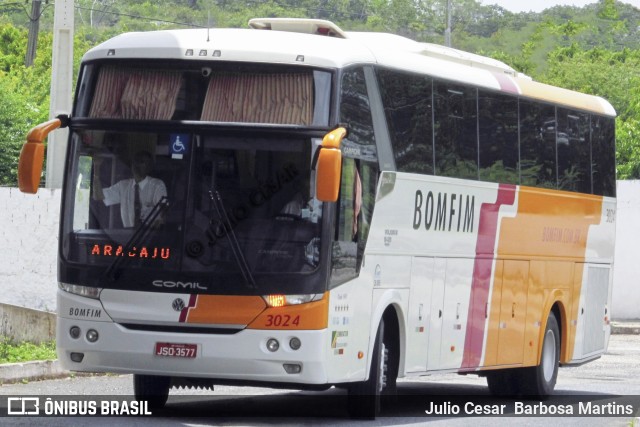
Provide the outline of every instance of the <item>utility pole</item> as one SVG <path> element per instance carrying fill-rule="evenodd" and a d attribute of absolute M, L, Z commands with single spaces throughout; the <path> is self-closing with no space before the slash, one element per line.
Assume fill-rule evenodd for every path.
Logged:
<path fill-rule="evenodd" d="M 27 51 L 25 59 L 25 66 L 28 67 L 32 66 L 36 55 L 37 42 L 39 31 L 39 24 L 41 13 L 41 0 L 32 0 L 32 7 L 30 17 Z"/>
<path fill-rule="evenodd" d="M 445 36 L 445 46 L 450 47 L 451 47 L 451 27 L 452 13 L 452 9 L 451 0 L 447 0 L 447 8 L 446 15 L 447 25 L 445 31 L 444 38 Z"/>
<path fill-rule="evenodd" d="M 62 114 L 70 114 L 72 105 L 73 52 L 74 32 L 74 0 L 56 0 L 54 12 L 53 44 L 52 59 L 52 68 L 50 98 L 50 119 Z M 47 146 L 46 188 L 62 188 L 64 163 L 68 137 L 68 128 L 57 130 L 48 135 Z"/>

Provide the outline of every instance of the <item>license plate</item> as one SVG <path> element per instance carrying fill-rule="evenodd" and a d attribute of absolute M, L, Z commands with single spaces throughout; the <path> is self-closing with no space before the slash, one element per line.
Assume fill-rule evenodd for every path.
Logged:
<path fill-rule="evenodd" d="M 155 348 L 155 355 L 158 356 L 170 357 L 187 358 L 195 358 L 197 354 L 197 344 L 170 343 L 156 343 Z"/>

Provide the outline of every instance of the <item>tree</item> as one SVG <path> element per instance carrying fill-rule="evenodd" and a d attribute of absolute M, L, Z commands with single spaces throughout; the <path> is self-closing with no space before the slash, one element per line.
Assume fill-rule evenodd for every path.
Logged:
<path fill-rule="evenodd" d="M 0 185 L 7 186 L 17 186 L 17 169 L 19 153 L 24 141 L 25 134 L 25 129 L 28 129 L 30 124 L 28 107 L 23 101 L 10 80 L 0 74 Z"/>

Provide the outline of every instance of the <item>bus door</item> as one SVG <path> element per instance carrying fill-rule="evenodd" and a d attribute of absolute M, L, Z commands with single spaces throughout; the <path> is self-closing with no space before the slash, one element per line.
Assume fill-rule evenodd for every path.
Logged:
<path fill-rule="evenodd" d="M 412 261 L 411 271 L 408 322 L 407 350 L 406 355 L 406 372 L 421 372 L 426 369 L 426 365 L 429 343 L 429 336 L 430 330 L 429 326 L 431 315 L 431 300 L 433 288 L 433 284 L 434 258 L 424 257 L 414 257 Z"/>
<path fill-rule="evenodd" d="M 502 278 L 502 285 L 500 291 L 500 313 L 497 360 L 497 365 L 519 364 L 523 362 L 524 336 L 526 323 L 528 280 L 529 282 L 529 261 L 523 261 L 505 260 Z"/>
<path fill-rule="evenodd" d="M 445 278 L 446 274 L 447 260 L 442 258 L 436 258 L 434 262 L 432 288 L 431 292 L 429 324 L 428 325 L 428 341 L 427 370 L 435 370 L 440 368 L 441 360 L 440 354 L 441 344 L 443 338 L 442 334 L 445 287 Z"/>

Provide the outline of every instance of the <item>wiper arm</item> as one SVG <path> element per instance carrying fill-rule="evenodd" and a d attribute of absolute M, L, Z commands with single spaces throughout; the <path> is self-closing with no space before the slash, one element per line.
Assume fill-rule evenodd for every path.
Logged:
<path fill-rule="evenodd" d="M 151 211 L 142 222 L 126 244 L 124 250 L 126 254 L 128 252 L 135 247 L 148 236 L 151 227 L 162 214 L 166 211 L 169 206 L 169 202 L 167 196 L 162 196 L 160 200 L 154 206 Z M 116 258 L 105 271 L 105 275 L 112 280 L 116 280 L 122 264 L 129 260 L 129 257 L 125 256 Z"/>
<path fill-rule="evenodd" d="M 231 223 L 225 209 L 219 192 L 214 187 L 209 192 L 210 198 L 219 217 L 223 222 L 227 232 L 225 233 L 229 241 L 230 246 L 239 268 L 247 286 L 250 288 L 256 288 L 256 284 L 252 274 L 241 249 Z"/>

